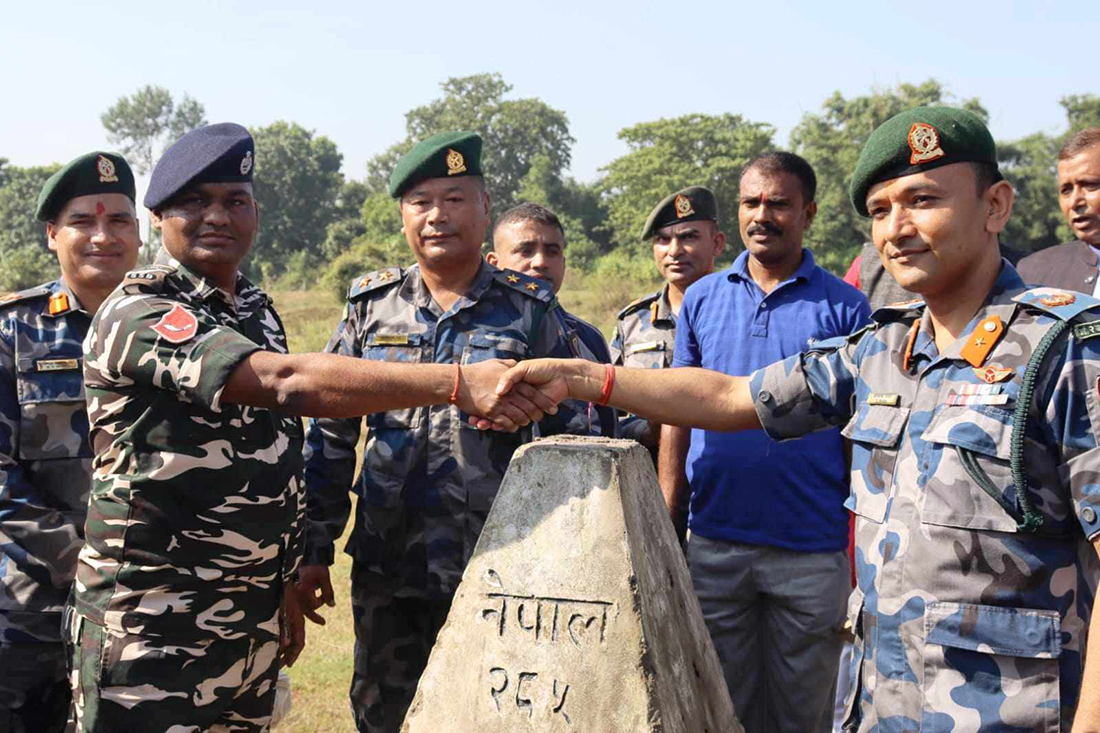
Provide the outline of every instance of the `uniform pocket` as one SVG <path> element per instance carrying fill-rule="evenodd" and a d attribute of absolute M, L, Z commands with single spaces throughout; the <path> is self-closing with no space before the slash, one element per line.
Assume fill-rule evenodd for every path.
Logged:
<path fill-rule="evenodd" d="M 1061 654 L 1059 617 L 1055 611 L 1010 608 L 964 603 L 932 602 L 925 608 L 925 627 L 922 732 L 1027 730 L 1042 733 L 1056 733 L 1060 728 L 1060 697 L 1058 658 Z"/>
<path fill-rule="evenodd" d="M 936 445 L 930 457 L 936 464 L 926 482 L 922 500 L 921 519 L 924 523 L 956 528 L 1016 532 L 1018 521 L 1010 512 L 1015 511 L 1015 492 L 1010 468 L 1012 416 L 1006 409 L 987 406 L 945 406 L 940 407 L 921 436 L 923 441 Z M 982 488 L 983 483 L 998 496 Z"/>
<path fill-rule="evenodd" d="M 528 356 L 528 346 L 521 340 L 489 333 L 479 332 L 470 335 L 462 352 L 461 361 L 463 365 L 474 364 L 494 359 L 511 360 L 520 361 Z M 458 422 L 460 429 L 478 431 L 469 422 L 469 415 L 458 410 L 459 418 Z"/>
<path fill-rule="evenodd" d="M 856 414 L 842 430 L 842 434 L 852 442 L 852 470 L 851 493 L 845 505 L 854 512 L 877 523 L 882 523 L 885 517 L 901 436 L 910 415 L 910 408 L 865 404 L 861 405 Z"/>
<path fill-rule="evenodd" d="M 23 357 L 18 360 L 17 390 L 20 413 L 20 435 L 18 455 L 23 460 L 45 460 L 63 458 L 90 458 L 92 454 L 87 440 L 88 422 L 81 367 L 82 357 L 65 354 L 48 354 L 36 357 Z"/>

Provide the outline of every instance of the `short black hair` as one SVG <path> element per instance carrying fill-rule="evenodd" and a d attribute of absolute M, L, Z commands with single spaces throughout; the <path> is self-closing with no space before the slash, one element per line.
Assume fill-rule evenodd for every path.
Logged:
<path fill-rule="evenodd" d="M 749 171 L 756 170 L 769 174 L 780 173 L 788 173 L 795 176 L 799 180 L 805 204 L 815 201 L 817 182 L 816 176 L 810 163 L 800 156 L 796 154 L 784 151 L 773 151 L 759 155 L 751 160 L 742 171 L 742 179 Z"/>
<path fill-rule="evenodd" d="M 530 202 L 524 202 L 504 212 L 498 219 L 493 228 L 493 239 L 495 243 L 497 231 L 503 226 L 526 221 L 533 221 L 555 227 L 561 232 L 564 246 L 565 236 L 563 225 L 557 215 L 546 207 Z"/>
<path fill-rule="evenodd" d="M 1058 160 L 1062 161 L 1075 156 L 1096 145 L 1100 144 L 1100 127 L 1092 127 L 1081 130 L 1068 139 L 1061 149 L 1058 155 Z"/>
<path fill-rule="evenodd" d="M 978 196 L 980 197 L 993 185 L 1004 179 L 997 164 L 986 162 L 971 162 L 970 164 L 974 173 L 977 187 Z"/>

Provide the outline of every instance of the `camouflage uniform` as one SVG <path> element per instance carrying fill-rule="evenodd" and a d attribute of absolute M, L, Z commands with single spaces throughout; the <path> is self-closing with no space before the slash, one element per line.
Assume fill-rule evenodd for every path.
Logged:
<path fill-rule="evenodd" d="M 986 302 L 956 342 L 940 356 L 933 341 L 930 316 L 921 303 L 877 310 L 868 331 L 815 344 L 812 350 L 756 372 L 750 382 L 762 426 L 778 440 L 841 424 L 853 447 L 852 492 L 846 504 L 856 515 L 856 567 L 858 584 L 849 601 L 849 618 L 856 635 L 848 727 L 860 731 L 1069 731 L 1082 681 L 1084 647 L 1100 562 L 1086 540 L 1100 531 L 1100 483 L 1095 478 L 1100 456 L 1100 401 L 1097 396 L 1100 356 L 1100 301 L 1084 296 L 1052 298 L 1050 289 L 1029 291 L 1007 261 Z M 1038 533 L 1017 530 L 1024 502 L 1014 489 L 1009 460 L 1015 405 L 1026 366 L 1040 339 L 1063 319 L 1073 324 L 1054 344 L 1039 374 L 1022 453 L 1032 500 L 1046 520 Z M 992 345 L 984 361 L 975 349 Z"/>
<path fill-rule="evenodd" d="M 74 617 L 69 634 L 74 644 L 74 698 L 87 730 L 119 730 L 139 719 L 143 729 L 265 731 L 274 699 L 282 583 L 295 572 L 300 556 L 304 498 L 300 486 L 302 432 L 300 420 L 267 410 L 220 402 L 229 374 L 247 355 L 262 349 L 286 354 L 286 337 L 269 298 L 241 276 L 231 296 L 178 264 L 130 272 L 97 313 L 85 344 L 84 374 L 95 459 L 86 537 L 77 568 Z"/>
<path fill-rule="evenodd" d="M 357 639 L 351 699 L 360 731 L 396 731 L 413 696 L 417 682 L 514 450 L 531 438 L 531 426 L 514 434 L 477 431 L 455 406 L 445 405 L 376 413 L 366 417 L 368 432 L 363 468 L 353 486 L 359 497 L 355 527 L 345 549 L 354 559 L 352 597 Z M 432 298 L 417 267 L 376 271 L 352 283 L 345 313 L 326 349 L 332 353 L 373 360 L 408 363 L 473 363 L 495 358 L 518 359 L 539 356 L 573 356 L 556 300 L 545 282 L 483 263 L 467 294 L 444 313 Z M 347 522 L 361 419 L 311 419 L 307 438 L 306 475 L 308 517 L 307 564 L 333 564 L 335 543 Z M 544 436 L 574 429 L 582 421 L 564 404 L 556 415 L 545 418 L 538 427 Z"/>
<path fill-rule="evenodd" d="M 669 303 L 667 284 L 663 289 L 636 300 L 619 312 L 615 335 L 610 348 L 612 361 L 616 365 L 637 368 L 668 368 L 673 364 L 676 318 Z M 637 441 L 647 429 L 648 421 L 634 416 L 620 415 L 619 436 Z"/>
<path fill-rule="evenodd" d="M 66 662 L 61 633 L 61 615 L 71 584 L 83 533 L 88 494 L 91 457 L 81 369 L 82 343 L 92 319 L 63 281 L 56 281 L 9 296 L 0 303 L 0 670 L 0 732 L 58 731 L 64 728 L 69 702 Z"/>
<path fill-rule="evenodd" d="M 611 356 L 604 336 L 595 326 L 562 309 L 561 313 L 574 353 L 586 360 L 604 364 L 611 364 Z M 618 422 L 617 411 L 611 407 L 575 401 L 572 407 L 583 415 L 587 422 L 587 432 L 594 435 L 601 435 L 605 437 L 618 437 Z"/>

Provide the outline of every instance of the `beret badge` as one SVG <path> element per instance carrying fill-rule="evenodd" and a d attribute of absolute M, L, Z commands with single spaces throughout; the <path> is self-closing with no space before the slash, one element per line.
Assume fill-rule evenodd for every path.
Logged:
<path fill-rule="evenodd" d="M 691 215 L 695 213 L 690 200 L 688 197 L 681 194 L 676 196 L 674 203 L 675 211 L 678 219 Z"/>
<path fill-rule="evenodd" d="M 98 155 L 96 162 L 96 168 L 99 175 L 99 179 L 100 183 L 118 182 L 117 172 L 113 161 L 102 155 Z"/>
<path fill-rule="evenodd" d="M 908 144 L 911 151 L 910 164 L 914 165 L 942 158 L 945 154 L 939 143 L 939 134 L 935 127 L 929 124 L 917 122 L 912 125 L 908 134 Z"/>
<path fill-rule="evenodd" d="M 448 170 L 448 176 L 455 175 L 466 172 L 465 159 L 461 153 L 452 149 L 448 149 L 446 159 L 446 163 Z"/>
<path fill-rule="evenodd" d="M 247 151 L 240 164 L 240 171 L 241 175 L 247 175 L 251 170 L 253 166 L 253 162 L 252 151 Z"/>

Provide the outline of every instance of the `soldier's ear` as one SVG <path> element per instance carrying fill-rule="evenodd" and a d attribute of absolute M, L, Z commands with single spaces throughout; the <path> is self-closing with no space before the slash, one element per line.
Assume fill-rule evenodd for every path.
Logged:
<path fill-rule="evenodd" d="M 486 262 L 490 265 L 495 267 L 499 267 L 499 260 L 495 252 L 491 250 L 485 255 Z"/>
<path fill-rule="evenodd" d="M 1011 184 L 1004 179 L 990 186 L 984 197 L 985 202 L 988 206 L 988 213 L 985 225 L 985 232 L 996 235 L 1003 231 L 1011 215 L 1014 199 L 1014 190 Z"/>
<path fill-rule="evenodd" d="M 55 240 L 56 227 L 53 221 L 46 221 L 47 248 L 51 251 L 57 252 L 56 238 Z"/>
<path fill-rule="evenodd" d="M 150 223 L 152 227 L 156 229 L 160 229 L 162 224 L 162 217 L 160 209 L 151 209 L 150 212 Z"/>

